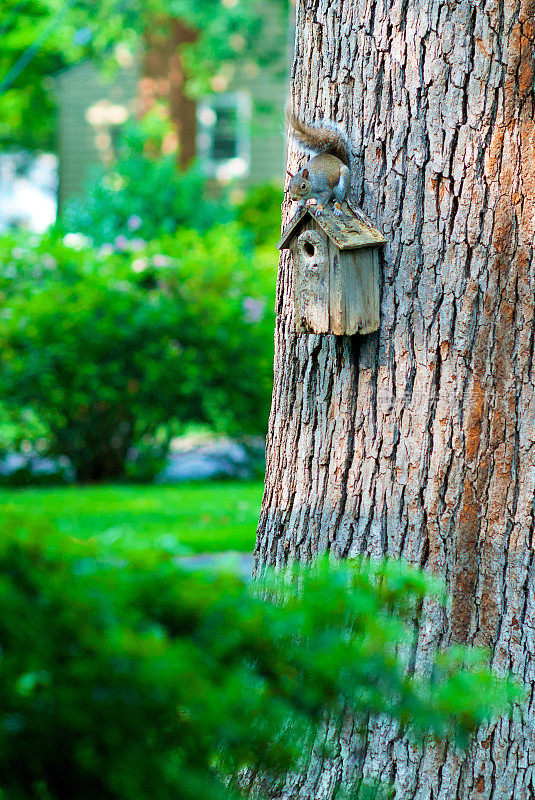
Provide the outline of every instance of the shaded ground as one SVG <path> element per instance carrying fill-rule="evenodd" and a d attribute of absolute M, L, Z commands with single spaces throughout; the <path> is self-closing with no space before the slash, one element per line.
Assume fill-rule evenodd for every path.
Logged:
<path fill-rule="evenodd" d="M 177 560 L 180 565 L 187 568 L 192 569 L 224 570 L 229 569 L 237 572 L 244 580 L 250 580 L 253 563 L 253 557 L 251 553 L 241 553 L 234 551 L 226 551 L 226 552 L 207 554 L 198 554 L 193 556 L 179 557 Z"/>

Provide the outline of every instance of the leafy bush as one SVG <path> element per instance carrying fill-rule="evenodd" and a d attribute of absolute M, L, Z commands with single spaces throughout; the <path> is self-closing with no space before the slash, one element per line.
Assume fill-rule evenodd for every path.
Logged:
<path fill-rule="evenodd" d="M 68 456 L 82 481 L 123 475 L 126 455 L 133 442 L 152 435 L 162 423 L 194 421 L 207 423 L 217 430 L 232 433 L 259 433 L 265 429 L 269 404 L 273 349 L 271 309 L 273 305 L 274 271 L 271 257 L 244 255 L 239 246 L 239 231 L 233 226 L 212 228 L 203 236 L 190 229 L 148 244 L 140 252 L 109 253 L 107 249 L 94 252 L 82 236 L 70 234 L 61 243 L 52 237 L 19 243 L 11 237 L 0 241 L 0 293 L 3 301 L 0 313 L 0 402 L 21 415 L 31 408 L 50 434 L 51 453 Z"/>
<path fill-rule="evenodd" d="M 281 188 L 268 184 L 253 187 L 246 195 L 242 202 L 237 205 L 237 214 L 240 224 L 251 238 L 254 245 L 259 246 L 270 245 L 274 248 L 280 237 L 281 225 L 281 206 L 283 199 L 283 193 Z"/>
<path fill-rule="evenodd" d="M 234 576 L 181 572 L 173 559 L 156 552 L 110 552 L 57 535 L 44 524 L 26 516 L 4 520 L 0 541 L 0 644 L 3 652 L 0 679 L 0 791 L 4 800 L 72 800 L 75 796 L 95 800 L 164 800 L 236 797 L 239 789 L 232 777 L 245 768 L 266 770 L 272 780 L 299 765 L 300 756 L 308 754 L 325 715 L 352 713 L 363 723 L 370 714 L 384 713 L 423 732 L 456 736 L 460 742 L 493 710 L 520 695 L 506 684 L 497 684 L 483 668 L 481 655 L 471 658 L 471 670 L 460 668 L 469 651 L 460 648 L 436 661 L 431 685 L 408 677 L 396 655 L 399 645 L 412 641 L 408 621 L 429 588 L 422 576 L 395 565 L 375 567 L 346 563 L 335 569 L 322 565 L 302 573 L 300 584 L 270 580 L 268 588 L 256 594 Z M 266 594 L 280 597 L 277 604 L 261 597 Z"/>
<path fill-rule="evenodd" d="M 0 458 L 0 487 L 53 486 L 59 484 L 68 484 L 74 481 L 74 471 L 68 459 L 64 456 L 54 459 L 47 457 L 40 457 L 36 452 L 24 453 L 12 452 Z"/>
<path fill-rule="evenodd" d="M 13 409 L 0 401 L 0 460 L 8 454 L 22 450 L 29 453 L 33 449 L 38 453 L 46 450 L 49 431 L 31 408 L 21 409 Z"/>
<path fill-rule="evenodd" d="M 206 178 L 197 164 L 181 173 L 177 167 L 175 154 L 162 155 L 156 147 L 148 147 L 151 143 L 150 131 L 131 126 L 126 133 L 119 147 L 119 157 L 109 168 L 97 168 L 81 194 L 68 202 L 61 216 L 59 227 L 60 233 L 74 232 L 86 235 L 97 245 L 119 243 L 125 240 L 146 241 L 170 234 L 183 226 L 203 232 L 213 225 L 230 221 L 233 215 L 230 206 L 223 196 L 217 200 L 208 196 Z"/>

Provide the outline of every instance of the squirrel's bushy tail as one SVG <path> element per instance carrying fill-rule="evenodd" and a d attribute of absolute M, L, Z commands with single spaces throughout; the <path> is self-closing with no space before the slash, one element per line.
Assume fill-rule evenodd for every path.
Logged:
<path fill-rule="evenodd" d="M 350 169 L 352 165 L 352 152 L 348 137 L 342 127 L 334 122 L 325 120 L 315 124 L 308 124 L 298 119 L 293 112 L 287 109 L 286 118 L 289 134 L 301 150 L 314 154 L 327 153 L 337 156 Z"/>

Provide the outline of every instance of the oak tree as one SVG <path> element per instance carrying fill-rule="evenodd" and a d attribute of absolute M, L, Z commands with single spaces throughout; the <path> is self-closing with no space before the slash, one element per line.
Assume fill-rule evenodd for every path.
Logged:
<path fill-rule="evenodd" d="M 268 438 L 266 484 L 256 546 L 256 570 L 330 553 L 341 558 L 363 555 L 400 558 L 440 576 L 448 588 L 446 609 L 430 601 L 423 604 L 411 665 L 418 672 L 436 647 L 458 642 L 489 646 L 495 673 L 511 672 L 530 685 L 535 678 L 534 509 L 535 479 L 535 390 L 533 364 L 535 337 L 535 235 L 534 0 L 299 0 L 292 84 L 296 112 L 308 121 L 330 116 L 348 126 L 356 159 L 352 195 L 388 238 L 382 265 L 381 329 L 374 335 L 346 337 L 294 334 L 291 259 L 281 257 L 277 298 L 275 378 Z M 319 766 L 316 760 L 288 792 L 287 797 L 329 797 L 338 777 L 358 769 L 394 784 L 398 798 L 526 800 L 535 796 L 535 707 L 532 699 L 511 718 L 501 718 L 480 730 L 466 754 L 444 741 L 418 748 L 392 723 L 371 724 L 365 742 L 346 732 L 338 752 Z M 302 163 L 290 149 L 290 171 Z"/>

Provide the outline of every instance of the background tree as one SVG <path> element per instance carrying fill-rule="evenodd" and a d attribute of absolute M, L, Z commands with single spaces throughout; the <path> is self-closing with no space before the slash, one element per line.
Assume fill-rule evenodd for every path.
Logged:
<path fill-rule="evenodd" d="M 91 0 L 5 0 L 0 9 L 0 34 L 3 38 L 0 57 L 0 145 L 55 150 L 54 100 L 52 74 L 88 56 L 109 71 L 117 68 L 114 52 L 118 45 L 125 45 L 133 52 L 140 49 L 147 30 L 153 36 L 166 29 L 168 17 L 178 18 L 200 34 L 184 53 L 188 68 L 188 91 L 196 96 L 211 90 L 209 80 L 231 60 L 234 64 L 238 59 L 254 60 L 260 65 L 273 60 L 276 44 L 265 27 L 266 14 L 287 14 L 287 0 L 270 0 L 268 4 L 212 0 L 101 0 L 97 4 Z"/>
<path fill-rule="evenodd" d="M 277 305 L 275 380 L 269 435 L 266 485 L 256 547 L 256 568 L 331 552 L 337 556 L 395 556 L 443 576 L 450 595 L 446 612 L 431 601 L 424 603 L 411 663 L 419 670 L 435 646 L 457 641 L 488 645 L 497 674 L 510 669 L 524 681 L 534 680 L 533 506 L 535 483 L 535 391 L 533 379 L 535 271 L 533 241 L 535 231 L 534 0 L 436 2 L 393 0 L 304 0 L 298 4 L 296 46 L 292 80 L 296 111 L 308 120 L 330 115 L 348 125 L 357 161 L 353 194 L 389 239 L 384 258 L 380 332 L 364 338 L 293 334 L 290 259 L 281 258 Z M 338 756 L 313 765 L 287 796 L 328 796 L 333 777 L 362 764 L 365 772 L 394 782 L 398 797 L 522 800 L 535 793 L 534 707 L 532 699 L 514 719 L 500 719 L 481 730 L 467 756 L 438 741 L 424 750 L 410 746 L 394 723 L 372 726 L 363 749 L 345 740 Z M 298 165 L 292 153 L 289 168 Z"/>

